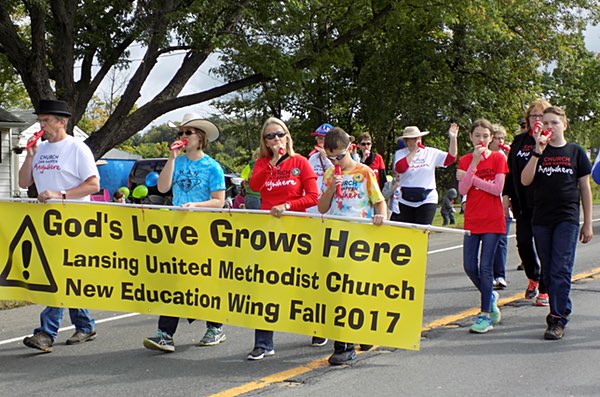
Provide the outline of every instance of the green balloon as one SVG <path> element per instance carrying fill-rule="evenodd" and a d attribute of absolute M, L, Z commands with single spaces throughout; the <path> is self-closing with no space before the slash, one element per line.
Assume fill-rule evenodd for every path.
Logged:
<path fill-rule="evenodd" d="M 148 194 L 148 188 L 144 185 L 139 185 L 135 187 L 132 193 L 132 196 L 137 199 L 141 199 L 146 197 Z"/>
<path fill-rule="evenodd" d="M 130 194 L 130 190 L 126 187 L 122 187 L 117 190 L 121 191 L 123 194 L 125 199 L 127 199 L 128 198 Z"/>

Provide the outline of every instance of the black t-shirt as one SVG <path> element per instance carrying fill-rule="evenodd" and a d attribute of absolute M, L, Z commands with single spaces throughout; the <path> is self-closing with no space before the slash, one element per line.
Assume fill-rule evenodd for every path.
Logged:
<path fill-rule="evenodd" d="M 534 209 L 532 221 L 533 225 L 552 225 L 562 222 L 567 222 L 579 224 L 579 208 L 580 196 L 578 179 L 591 173 L 591 164 L 583 148 L 576 144 L 568 142 L 565 146 L 561 147 L 548 146 L 539 158 L 534 179 L 532 186 L 534 191 Z"/>
<path fill-rule="evenodd" d="M 528 162 L 531 156 L 531 152 L 535 145 L 535 139 L 528 133 L 524 133 L 516 136 L 511 146 L 511 150 L 508 156 L 507 162 L 509 170 L 505 183 L 505 188 L 503 194 L 510 196 L 514 210 L 520 213 L 522 209 L 533 208 L 533 188 L 530 186 L 523 186 L 521 183 L 521 174 Z"/>

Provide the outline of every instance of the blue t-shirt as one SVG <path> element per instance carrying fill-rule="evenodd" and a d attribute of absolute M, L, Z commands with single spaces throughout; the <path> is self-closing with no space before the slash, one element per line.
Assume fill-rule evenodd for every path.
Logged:
<path fill-rule="evenodd" d="M 172 188 L 173 192 L 173 205 L 179 206 L 189 202 L 201 202 L 211 199 L 211 193 L 220 190 L 225 190 L 224 172 L 220 164 L 206 154 L 200 159 L 191 161 L 184 155 L 175 159 Z"/>

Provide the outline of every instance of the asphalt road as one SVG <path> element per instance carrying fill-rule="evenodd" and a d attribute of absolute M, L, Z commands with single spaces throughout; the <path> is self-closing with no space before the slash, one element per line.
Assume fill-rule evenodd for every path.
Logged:
<path fill-rule="evenodd" d="M 527 283 L 524 273 L 516 270 L 518 260 L 513 236 L 509 241 L 508 279 L 509 287 L 501 293 L 503 321 L 486 335 L 474 335 L 467 333 L 480 298 L 462 269 L 462 236 L 433 233 L 430 238 L 424 316 L 424 330 L 420 352 L 381 348 L 361 354 L 352 366 L 330 367 L 325 361 L 332 349 L 332 343 L 320 348 L 309 346 L 310 337 L 276 332 L 276 355 L 258 362 L 250 362 L 245 359 L 253 344 L 253 330 L 226 326 L 227 342 L 215 347 L 195 347 L 204 332 L 204 322 L 181 322 L 176 335 L 177 352 L 170 354 L 151 352 L 142 347 L 142 337 L 154 335 L 157 320 L 154 316 L 94 311 L 99 335 L 95 341 L 76 346 L 67 346 L 63 343 L 73 332 L 66 317 L 52 354 L 40 354 L 24 346 L 21 341 L 39 322 L 40 305 L 0 311 L 0 396 L 139 396 L 182 396 L 235 395 L 320 396 L 325 395 L 430 396 L 499 395 L 554 396 L 583 396 L 600 394 L 600 319 L 598 306 L 600 287 L 600 220 L 594 223 L 595 240 L 588 244 L 578 246 L 575 274 L 592 273 L 573 284 L 574 312 L 564 340 L 555 342 L 543 341 L 547 308 L 535 307 L 521 299 Z"/>

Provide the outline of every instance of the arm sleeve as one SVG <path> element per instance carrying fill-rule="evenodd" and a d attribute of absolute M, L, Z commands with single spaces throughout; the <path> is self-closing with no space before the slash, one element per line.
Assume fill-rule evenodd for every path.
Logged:
<path fill-rule="evenodd" d="M 404 157 L 396 162 L 395 165 L 395 170 L 396 172 L 401 174 L 407 171 L 409 167 L 409 165 L 406 157 Z"/>
<path fill-rule="evenodd" d="M 489 181 L 481 179 L 475 176 L 473 178 L 472 185 L 480 189 L 481 190 L 491 194 L 495 196 L 500 196 L 502 192 L 503 187 L 505 180 L 505 174 L 501 173 L 496 173 L 494 181 Z"/>
<path fill-rule="evenodd" d="M 456 157 L 448 153 L 444 161 L 443 166 L 446 167 L 452 164 L 456 161 Z"/>
<path fill-rule="evenodd" d="M 270 174 L 271 170 L 270 164 L 266 158 L 259 158 L 256 162 L 254 167 L 252 173 L 249 183 L 251 189 L 256 192 L 259 192 L 262 188 L 265 182 Z"/>
<path fill-rule="evenodd" d="M 471 167 L 468 167 L 465 174 L 463 176 L 459 182 L 459 193 L 462 195 L 466 195 L 472 186 L 474 177 L 474 172 Z"/>
<path fill-rule="evenodd" d="M 318 204 L 318 188 L 316 182 L 317 178 L 312 168 L 306 159 L 302 163 L 302 168 L 301 175 L 303 175 L 302 180 L 302 184 L 304 191 L 304 196 L 295 200 L 289 201 L 290 205 L 290 210 L 295 211 L 303 211 L 307 208 L 314 206 Z"/>

